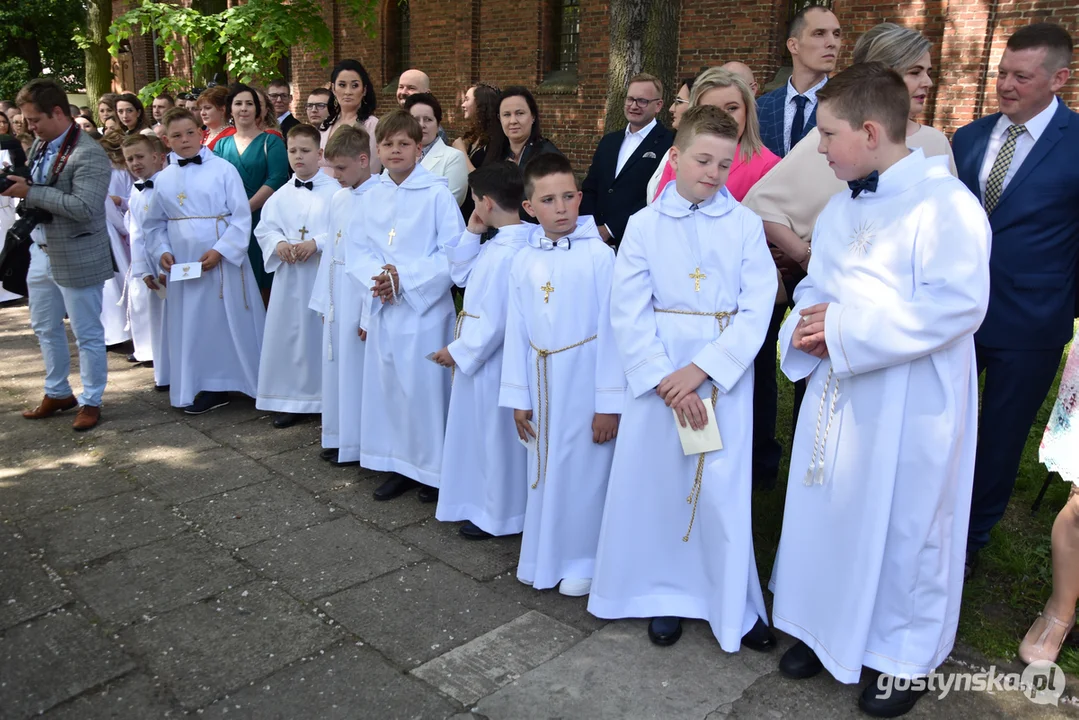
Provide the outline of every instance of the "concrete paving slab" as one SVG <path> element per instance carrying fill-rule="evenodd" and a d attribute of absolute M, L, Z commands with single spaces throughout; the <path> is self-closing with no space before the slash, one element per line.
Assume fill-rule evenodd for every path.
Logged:
<path fill-rule="evenodd" d="M 414 544 L 431 555 L 478 580 L 488 580 L 500 574 L 515 571 L 520 553 L 520 536 L 500 537 L 480 542 L 466 540 L 460 536 L 458 530 L 460 523 L 442 523 L 432 518 L 425 522 L 404 528 L 398 534 L 403 541 Z"/>
<path fill-rule="evenodd" d="M 202 415 L 194 416 L 180 414 L 183 422 L 191 427 L 207 433 L 216 429 L 240 424 L 260 418 L 265 418 L 267 425 L 267 430 L 271 429 L 268 425 L 271 413 L 256 409 L 254 399 L 239 393 L 230 393 L 230 404 Z M 164 393 L 166 399 L 169 393 Z"/>
<path fill-rule="evenodd" d="M 152 464 L 167 461 L 177 464 L 193 461 L 200 453 L 221 446 L 206 435 L 176 420 L 170 424 L 129 432 L 116 431 L 105 428 L 88 438 L 88 448 L 94 451 L 109 465 L 119 468 L 140 464 Z"/>
<path fill-rule="evenodd" d="M 133 398 L 127 398 L 122 402 L 109 402 L 110 397 L 104 396 L 100 422 L 95 431 L 115 431 L 124 432 L 144 429 L 177 421 L 175 414 L 167 410 L 137 400 Z M 152 374 L 148 383 L 152 386 L 153 382 Z"/>
<path fill-rule="evenodd" d="M 321 494 L 336 489 L 345 489 L 360 479 L 357 466 L 337 467 L 319 458 L 320 445 L 308 445 L 273 456 L 263 461 L 267 465 L 273 468 L 273 471 L 316 494 Z"/>
<path fill-rule="evenodd" d="M 161 683 L 140 672 L 135 672 L 116 680 L 101 688 L 92 690 L 47 712 L 44 716 L 47 720 L 141 720 L 179 718 L 184 714 L 182 709 L 171 699 Z"/>
<path fill-rule="evenodd" d="M 324 623 L 311 611 L 268 582 L 260 581 L 228 591 L 212 600 L 182 607 L 151 620 L 125 629 L 120 634 L 123 642 L 147 664 L 186 709 L 194 709 L 334 643 L 342 636 L 341 631 Z"/>
<path fill-rule="evenodd" d="M 523 614 L 520 607 L 502 598 L 474 580 L 440 563 L 424 563 L 384 575 L 364 584 L 320 600 L 319 608 L 402 667 L 413 668 L 477 637 Z"/>
<path fill-rule="evenodd" d="M 13 626 L 66 604 L 73 598 L 57 583 L 53 581 L 41 564 L 40 560 L 31 556 L 28 546 L 18 537 L 6 531 L 0 534 L 0 621 L 0 629 Z"/>
<path fill-rule="evenodd" d="M 52 565 L 60 567 L 82 563 L 106 556 L 114 552 L 135 547 L 177 534 L 188 528 L 184 520 L 172 513 L 165 504 L 143 493 L 124 493 L 80 505 L 72 509 L 55 512 L 20 524 L 31 544 L 45 549 L 47 561 Z"/>
<path fill-rule="evenodd" d="M 272 427 L 268 417 L 248 421 L 240 424 L 206 430 L 208 434 L 217 441 L 233 448 L 253 458 L 262 459 L 298 448 L 320 443 L 321 433 L 320 424 L 313 422 L 303 422 L 286 429 L 276 429 Z M 273 463 L 268 463 L 268 467 L 273 467 Z"/>
<path fill-rule="evenodd" d="M 348 643 L 324 651 L 314 657 L 295 664 L 234 693 L 201 711 L 203 717 L 260 720 L 294 720 L 298 718 L 317 718 L 321 720 L 355 720 L 360 717 L 386 719 L 394 718 L 423 720 L 430 718 L 443 718 L 454 713 L 459 707 L 428 686 L 396 670 L 371 649 Z"/>
<path fill-rule="evenodd" d="M 135 483 L 120 473 L 104 466 L 90 464 L 85 467 L 74 466 L 13 472 L 0 481 L 0 517 L 8 519 L 21 519 L 35 517 L 64 508 L 69 508 L 97 499 L 136 490 Z"/>
<path fill-rule="evenodd" d="M 536 611 L 531 611 L 413 670 L 412 674 L 434 686 L 467 707 L 511 682 L 530 670 L 560 654 L 581 640 L 584 634 Z"/>
<path fill-rule="evenodd" d="M 21 403 L 13 410 L 0 419 L 0 424 L 4 429 L 0 444 L 4 449 L 4 467 L 0 469 L 0 481 L 8 475 L 35 469 L 53 469 L 71 466 L 86 466 L 92 464 L 93 459 L 84 446 L 85 436 L 74 432 L 70 427 L 76 415 L 72 412 L 63 413 L 44 420 L 27 420 L 21 416 L 22 410 L 34 408 L 42 398 L 38 397 L 25 403 Z"/>
<path fill-rule="evenodd" d="M 256 579 L 255 575 L 224 551 L 193 532 L 189 532 L 115 555 L 103 564 L 80 570 L 67 579 L 73 590 L 101 617 L 111 623 L 123 624 L 163 613 L 175 608 L 210 597 L 230 588 Z"/>
<path fill-rule="evenodd" d="M 593 616 L 587 610 L 587 597 L 570 597 L 560 594 L 557 589 L 539 590 L 518 581 L 514 568 L 507 572 L 497 576 L 484 584 L 525 608 L 538 611 L 568 625 L 590 634 L 606 625 L 608 621 Z"/>
<path fill-rule="evenodd" d="M 682 639 L 674 647 L 660 648 L 648 641 L 645 620 L 612 622 L 565 652 L 477 703 L 474 711 L 491 720 L 521 720 L 557 718 L 580 718 L 622 720 L 700 720 L 712 711 L 736 699 L 761 676 L 774 669 L 779 655 L 744 652 L 726 655 L 703 623 L 687 623 Z"/>
<path fill-rule="evenodd" d="M 353 482 L 349 485 L 323 493 L 322 496 L 343 507 L 360 519 L 373 524 L 385 530 L 396 530 L 433 518 L 435 505 L 420 503 L 415 492 L 410 492 L 390 501 L 376 501 L 373 497 L 374 490 L 388 478 L 388 474 L 364 472 L 355 467 L 345 468 L 351 470 Z"/>
<path fill-rule="evenodd" d="M 278 580 L 281 586 L 300 599 L 308 600 L 346 588 L 425 558 L 423 554 L 407 548 L 395 539 L 350 517 L 341 518 L 264 541 L 240 551 L 240 556 L 257 568 L 262 575 Z"/>
<path fill-rule="evenodd" d="M 81 612 L 60 610 L 5 631 L 0 642 L 0 666 L 3 670 L 3 680 L 0 684 L 0 712 L 4 717 L 21 718 L 42 712 L 65 700 L 130 671 L 135 666 L 116 644 L 104 638 Z"/>
<path fill-rule="evenodd" d="M 127 471 L 134 477 L 152 494 L 171 504 L 178 504 L 266 481 L 273 477 L 272 472 L 262 465 L 230 448 L 221 447 L 198 453 L 195 457 L 182 459 L 165 457 L 159 461 L 134 465 Z"/>
<path fill-rule="evenodd" d="M 315 500 L 310 494 L 284 479 L 269 481 L 190 501 L 178 506 L 181 514 L 197 523 L 214 539 L 229 548 L 240 548 L 336 517 L 331 506 Z"/>

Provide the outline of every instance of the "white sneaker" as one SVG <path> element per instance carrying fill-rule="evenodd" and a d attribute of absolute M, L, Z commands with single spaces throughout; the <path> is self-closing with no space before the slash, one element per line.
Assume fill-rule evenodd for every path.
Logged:
<path fill-rule="evenodd" d="M 559 588 L 559 592 L 564 595 L 574 597 L 581 597 L 589 594 L 591 587 L 592 579 L 588 578 L 582 579 L 563 579 L 560 583 Z"/>

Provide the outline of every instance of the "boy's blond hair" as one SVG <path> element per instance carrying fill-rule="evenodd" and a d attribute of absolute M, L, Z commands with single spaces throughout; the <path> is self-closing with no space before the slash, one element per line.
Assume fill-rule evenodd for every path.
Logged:
<path fill-rule="evenodd" d="M 370 136 L 367 130 L 361 127 L 345 125 L 336 130 L 330 138 L 324 150 L 324 157 L 328 160 L 344 158 L 357 158 L 363 155 L 370 157 Z"/>
<path fill-rule="evenodd" d="M 738 142 L 738 125 L 732 116 L 718 107 L 706 105 L 692 107 L 682 114 L 674 144 L 681 151 L 685 151 L 698 135 L 706 134 Z"/>

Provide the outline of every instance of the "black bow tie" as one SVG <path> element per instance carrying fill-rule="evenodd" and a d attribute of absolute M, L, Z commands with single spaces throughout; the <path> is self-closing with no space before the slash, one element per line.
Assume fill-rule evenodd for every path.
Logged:
<path fill-rule="evenodd" d="M 313 190 L 314 183 L 311 181 L 304 182 L 298 179 L 295 179 L 295 187 L 299 188 L 303 187 L 309 190 Z"/>
<path fill-rule="evenodd" d="M 858 180 L 850 181 L 847 183 L 852 193 L 852 199 L 858 197 L 863 191 L 868 192 L 876 192 L 878 187 L 879 177 L 878 171 L 873 171 L 864 178 Z"/>
<path fill-rule="evenodd" d="M 178 165 L 181 167 L 185 166 L 189 164 L 202 165 L 202 159 L 200 155 L 195 156 L 190 158 L 180 158 L 178 161 Z"/>
<path fill-rule="evenodd" d="M 141 183 L 135 181 L 134 185 L 140 192 L 146 189 L 151 189 L 155 186 L 152 180 L 148 180 Z"/>

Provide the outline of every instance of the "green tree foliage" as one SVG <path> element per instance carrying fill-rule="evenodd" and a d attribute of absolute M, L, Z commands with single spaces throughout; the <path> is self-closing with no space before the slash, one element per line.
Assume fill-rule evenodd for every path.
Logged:
<path fill-rule="evenodd" d="M 81 90 L 84 80 L 84 53 L 74 39 L 86 14 L 81 0 L 1 0 L 0 5 L 0 98 L 12 100 L 20 88 L 31 79 L 45 75 L 60 81 L 68 91 Z"/>
<path fill-rule="evenodd" d="M 189 48 L 194 77 L 203 81 L 210 78 L 223 67 L 231 79 L 247 82 L 279 75 L 278 67 L 293 46 L 302 45 L 305 51 L 314 53 L 324 65 L 328 63 L 333 44 L 332 34 L 322 16 L 323 9 L 316 0 L 292 0 L 287 3 L 276 0 L 251 0 L 216 13 L 205 13 L 197 9 L 146 0 L 141 5 L 116 18 L 111 27 L 109 37 L 110 51 L 115 57 L 123 40 L 155 30 L 166 62 L 170 63 L 185 57 Z M 374 32 L 375 0 L 343 0 L 339 2 L 360 26 Z M 142 89 L 143 100 L 167 88 L 190 82 L 171 78 L 164 78 Z"/>

